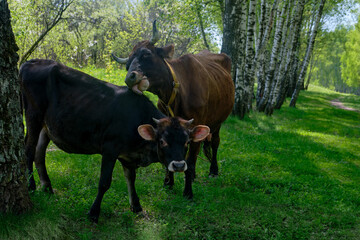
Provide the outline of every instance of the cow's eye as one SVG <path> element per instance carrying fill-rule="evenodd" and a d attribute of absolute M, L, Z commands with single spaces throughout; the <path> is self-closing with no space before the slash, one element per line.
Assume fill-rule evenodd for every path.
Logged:
<path fill-rule="evenodd" d="M 141 57 L 141 58 L 145 59 L 151 57 L 151 53 L 149 52 L 144 52 Z"/>
<path fill-rule="evenodd" d="M 165 140 L 161 139 L 160 139 L 159 143 L 161 147 L 165 147 L 168 146 L 168 145 Z"/>

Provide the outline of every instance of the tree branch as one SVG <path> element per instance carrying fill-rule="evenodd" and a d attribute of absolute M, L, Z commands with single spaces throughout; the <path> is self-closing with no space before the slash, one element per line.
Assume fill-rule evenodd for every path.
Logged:
<path fill-rule="evenodd" d="M 65 12 L 68 7 L 72 4 L 74 0 L 70 0 L 66 5 L 65 0 L 63 0 L 59 10 L 57 14 L 54 19 L 50 25 L 46 24 L 46 28 L 45 30 L 38 38 L 29 49 L 21 57 L 19 62 L 19 66 L 23 64 L 30 56 L 33 52 L 38 46 L 39 44 L 52 28 L 56 26 L 56 25 L 62 18 L 63 13 Z"/>

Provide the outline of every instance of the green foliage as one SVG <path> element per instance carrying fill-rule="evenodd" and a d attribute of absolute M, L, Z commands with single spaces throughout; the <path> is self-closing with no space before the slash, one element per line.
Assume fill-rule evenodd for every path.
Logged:
<path fill-rule="evenodd" d="M 360 226 L 359 216 L 360 212 L 360 167 L 360 144 L 359 113 L 337 109 L 329 104 L 331 99 L 340 98 L 345 104 L 360 110 L 360 96 L 341 94 L 310 85 L 310 89 L 299 96 L 297 108 L 284 107 L 270 118 L 256 112 L 252 113 L 242 121 L 231 116 L 222 127 L 219 154 L 220 175 L 216 178 L 208 178 L 209 163 L 199 159 L 197 165 L 197 177 L 193 185 L 194 200 L 190 201 L 183 199 L 182 194 L 184 185 L 183 174 L 175 174 L 175 188 L 171 190 L 163 187 L 164 169 L 159 163 L 137 170 L 136 187 L 144 210 L 143 214 L 137 215 L 130 212 L 126 183 L 120 164 L 115 165 L 112 186 L 105 195 L 98 225 L 93 225 L 87 220 L 86 215 L 96 195 L 100 169 L 100 155 L 89 156 L 64 153 L 53 145 L 49 146 L 47 157 L 48 172 L 55 190 L 55 195 L 49 195 L 38 190 L 31 194 L 35 209 L 23 216 L 1 215 L 0 239 L 358 239 Z M 104 71 L 94 67 L 87 67 L 82 70 L 101 79 L 122 85 L 125 72 L 115 68 Z M 39 187 L 39 180 L 35 172 L 36 181 Z"/>
<path fill-rule="evenodd" d="M 360 47 L 359 43 L 360 35 L 360 20 L 355 26 L 355 28 L 348 33 L 347 37 L 347 41 L 345 45 L 345 50 L 341 58 L 342 79 L 351 87 L 360 87 Z"/>
<path fill-rule="evenodd" d="M 137 42 L 150 39 L 152 35 L 152 21 L 157 19 L 161 38 L 158 44 L 160 46 L 175 44 L 176 56 L 191 52 L 199 52 L 205 48 L 199 29 L 199 20 L 195 11 L 199 9 L 203 19 L 205 31 L 212 50 L 218 51 L 216 36 L 220 34 L 218 30 L 222 23 L 218 2 L 192 1 L 181 1 L 177 0 L 167 1 L 129 1 L 104 0 L 96 1 L 80 0 L 73 2 L 64 14 L 63 19 L 51 30 L 31 56 L 31 58 L 47 58 L 81 67 L 89 64 L 103 67 L 110 64 L 110 53 L 115 52 L 118 56 L 127 57 Z M 18 54 L 22 56 L 36 40 L 56 14 L 56 1 L 52 0 L 9 0 L 12 17 L 12 23 L 17 43 L 20 49 Z"/>

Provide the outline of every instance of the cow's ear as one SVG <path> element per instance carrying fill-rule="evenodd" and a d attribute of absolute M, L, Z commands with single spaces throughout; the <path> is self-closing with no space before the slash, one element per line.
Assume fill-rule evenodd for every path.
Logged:
<path fill-rule="evenodd" d="M 160 57 L 164 58 L 168 58 L 171 59 L 173 57 L 174 53 L 174 46 L 172 43 L 171 45 L 161 48 L 156 48 L 157 53 Z"/>
<path fill-rule="evenodd" d="M 140 125 L 138 128 L 138 132 L 141 137 L 146 140 L 150 141 L 154 141 L 156 136 L 156 132 L 152 125 L 148 124 L 143 124 L 145 125 Z"/>
<path fill-rule="evenodd" d="M 197 125 L 191 130 L 190 135 L 190 139 L 194 142 L 198 142 L 204 140 L 210 133 L 210 128 L 208 126 L 204 125 Z"/>

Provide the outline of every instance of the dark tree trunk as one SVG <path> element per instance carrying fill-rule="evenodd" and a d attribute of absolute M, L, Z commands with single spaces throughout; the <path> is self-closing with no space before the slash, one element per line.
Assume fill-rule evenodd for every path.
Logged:
<path fill-rule="evenodd" d="M 241 14 L 242 4 L 245 4 L 244 0 L 225 0 L 225 5 L 223 19 L 223 38 L 221 52 L 227 54 L 231 58 L 232 62 L 232 77 L 235 85 L 236 73 L 236 68 L 238 61 L 238 56 L 239 52 L 238 48 L 239 44 L 239 27 Z"/>
<path fill-rule="evenodd" d="M 23 120 L 21 112 L 20 97 L 20 85 L 18 79 L 18 71 L 17 67 L 18 57 L 17 53 L 18 48 L 16 44 L 10 22 L 10 13 L 6 0 L 0 0 L 0 91 L 0 180 L 0 212 L 4 213 L 9 212 L 20 213 L 25 211 L 32 207 L 27 188 L 27 181 L 25 175 L 24 138 Z"/>

